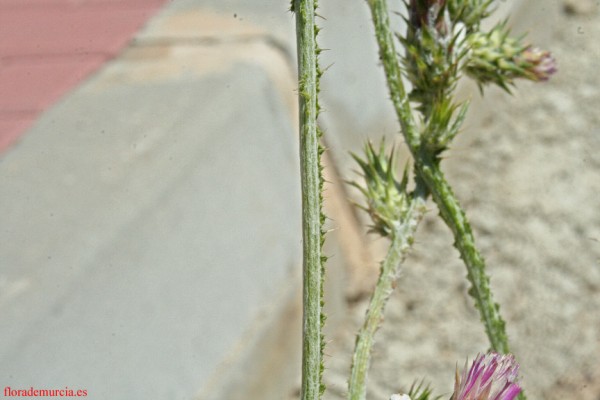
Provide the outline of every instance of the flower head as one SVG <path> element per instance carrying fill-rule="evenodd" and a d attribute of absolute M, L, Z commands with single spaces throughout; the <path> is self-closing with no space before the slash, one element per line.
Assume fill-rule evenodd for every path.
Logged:
<path fill-rule="evenodd" d="M 468 372 L 466 362 L 462 375 L 459 375 L 457 369 L 454 393 L 451 400 L 513 400 L 520 393 L 521 389 L 516 382 L 519 367 L 515 360 L 513 355 L 501 355 L 493 352 L 483 355 L 478 355 Z"/>

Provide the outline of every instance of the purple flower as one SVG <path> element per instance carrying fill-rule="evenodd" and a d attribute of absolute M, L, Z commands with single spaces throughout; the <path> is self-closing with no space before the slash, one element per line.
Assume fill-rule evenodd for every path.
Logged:
<path fill-rule="evenodd" d="M 461 376 L 460 377 L 457 368 L 454 393 L 451 400 L 513 400 L 520 393 L 521 389 L 516 382 L 519 367 L 513 355 L 502 355 L 493 352 L 483 355 L 478 355 L 467 372 L 467 362 Z"/>
<path fill-rule="evenodd" d="M 526 65 L 526 69 L 532 76 L 532 80 L 544 81 L 548 80 L 552 74 L 553 74 L 557 71 L 556 62 L 550 53 L 535 47 L 529 47 L 522 53 L 522 58 Z"/>

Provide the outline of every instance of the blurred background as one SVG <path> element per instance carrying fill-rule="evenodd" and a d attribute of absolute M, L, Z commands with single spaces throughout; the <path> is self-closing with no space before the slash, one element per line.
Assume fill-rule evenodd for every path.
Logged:
<path fill-rule="evenodd" d="M 301 248 L 294 22 L 287 0 L 0 0 L 0 385 L 17 389 L 85 389 L 91 399 L 295 399 L 299 393 Z M 484 99 L 470 82 L 460 84 L 459 95 L 473 100 L 467 124 L 443 164 L 474 226 L 508 330 L 529 398 L 599 400 L 600 392 L 600 214 L 598 205 L 600 158 L 599 2 L 595 0 L 499 0 L 495 21 L 508 17 L 516 33 L 528 32 L 531 42 L 554 53 L 560 70 L 547 84 L 519 83 L 511 96 L 491 88 Z M 321 65 L 329 68 L 322 80 L 326 153 L 326 209 L 333 231 L 328 235 L 327 312 L 326 399 L 344 399 L 350 354 L 387 242 L 366 234 L 366 218 L 350 205 L 357 197 L 343 182 L 356 177 L 348 151 L 359 152 L 367 138 L 402 143 L 386 90 L 367 7 L 363 1 L 321 0 Z M 437 394 L 450 397 L 455 366 L 487 349 L 487 342 L 466 289 L 465 270 L 432 203 L 388 310 L 376 344 L 370 376 L 369 398 L 387 399 L 391 393 L 406 391 L 417 378 L 431 382 Z M 400 1 L 389 3 L 392 11 L 402 12 Z M 400 33 L 404 28 L 397 14 L 393 22 Z"/>

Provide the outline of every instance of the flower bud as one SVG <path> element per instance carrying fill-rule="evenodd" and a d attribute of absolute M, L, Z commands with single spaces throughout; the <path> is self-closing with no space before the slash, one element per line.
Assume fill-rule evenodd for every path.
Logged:
<path fill-rule="evenodd" d="M 557 70 L 554 59 L 549 52 L 523 44 L 520 39 L 510 37 L 504 23 L 498 25 L 488 33 L 474 33 L 468 36 L 468 43 L 470 50 L 466 64 L 466 72 L 481 85 L 494 83 L 508 91 L 508 85 L 512 85 L 517 78 L 523 78 L 535 81 L 545 81 Z"/>

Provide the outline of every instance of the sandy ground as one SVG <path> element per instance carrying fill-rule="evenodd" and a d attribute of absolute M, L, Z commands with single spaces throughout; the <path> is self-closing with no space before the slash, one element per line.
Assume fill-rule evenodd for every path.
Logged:
<path fill-rule="evenodd" d="M 494 292 L 508 326 L 511 346 L 521 364 L 523 385 L 530 399 L 563 399 L 600 400 L 600 211 L 598 207 L 600 187 L 600 28 L 597 1 L 579 2 L 568 1 L 576 6 L 571 13 L 561 9 L 552 34 L 545 43 L 558 60 L 560 72 L 547 84 L 520 83 L 513 97 L 490 90 L 482 109 L 447 156 L 444 167 L 472 222 L 479 245 L 488 262 Z M 487 349 L 487 341 L 467 291 L 465 269 L 452 245 L 452 238 L 432 207 L 432 211 L 421 227 L 413 254 L 406 263 L 399 286 L 389 302 L 384 326 L 378 334 L 370 375 L 369 399 L 387 399 L 391 393 L 406 390 L 414 380 L 425 378 L 444 399 L 451 395 L 455 366 Z M 361 323 L 367 302 L 355 303 L 343 332 L 329 342 L 326 378 L 328 400 L 344 398 L 354 334 Z"/>

